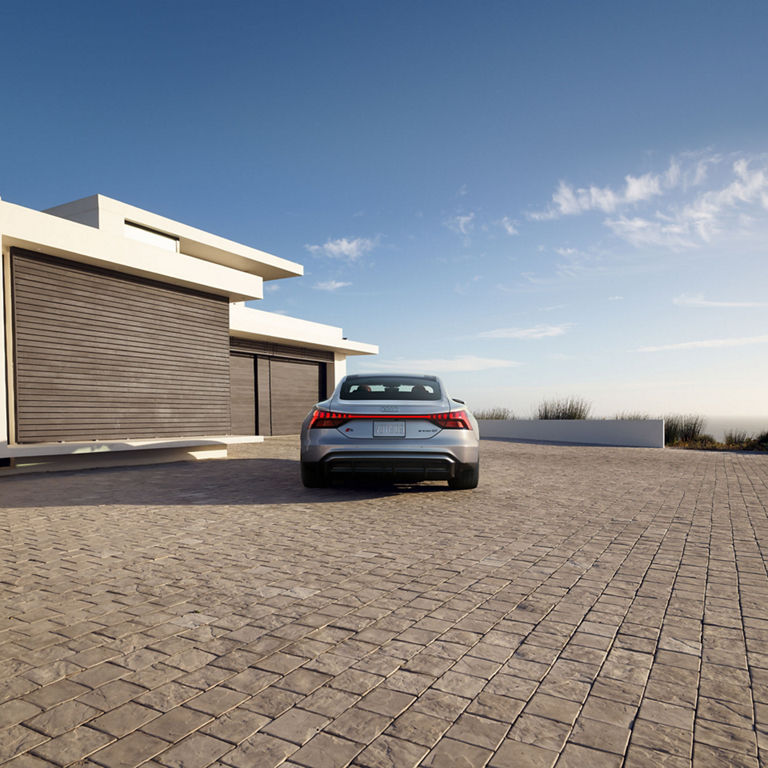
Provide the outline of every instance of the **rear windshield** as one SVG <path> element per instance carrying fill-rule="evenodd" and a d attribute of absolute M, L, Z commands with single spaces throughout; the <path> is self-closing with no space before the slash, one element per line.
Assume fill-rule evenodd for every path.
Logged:
<path fill-rule="evenodd" d="M 340 398 L 346 400 L 361 400 L 365 401 L 380 400 L 406 400 L 433 401 L 442 399 L 438 381 L 412 377 L 395 377 L 391 376 L 383 377 L 369 376 L 345 380 L 341 389 Z"/>

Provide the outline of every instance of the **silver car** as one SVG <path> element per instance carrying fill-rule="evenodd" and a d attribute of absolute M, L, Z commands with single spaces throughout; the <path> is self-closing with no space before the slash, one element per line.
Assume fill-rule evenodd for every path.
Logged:
<path fill-rule="evenodd" d="M 479 475 L 479 439 L 477 422 L 463 401 L 449 398 L 442 383 L 435 375 L 360 374 L 343 377 L 330 398 L 315 405 L 301 426 L 301 478 L 306 487 L 326 486 L 329 481 L 369 474 L 384 475 L 396 482 L 415 482 L 425 480 L 446 480 L 452 490 L 477 488 Z"/>

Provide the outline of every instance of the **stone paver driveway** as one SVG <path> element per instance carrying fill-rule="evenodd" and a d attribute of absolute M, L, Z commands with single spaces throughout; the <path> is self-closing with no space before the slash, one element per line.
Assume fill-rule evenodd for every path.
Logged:
<path fill-rule="evenodd" d="M 308 491 L 299 486 L 296 438 L 279 438 L 248 448 L 228 461 L 5 478 L 0 487 L 0 763 L 16 766 L 301 766 L 305 768 L 524 767 L 757 766 L 768 761 L 768 456 L 484 442 L 480 489 L 455 493 L 436 483 L 404 488 L 365 487 Z"/>

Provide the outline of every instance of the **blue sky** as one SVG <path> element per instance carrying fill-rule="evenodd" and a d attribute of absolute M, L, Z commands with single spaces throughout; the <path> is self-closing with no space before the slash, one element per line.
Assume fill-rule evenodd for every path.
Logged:
<path fill-rule="evenodd" d="M 3 44 L 0 191 L 2 199 L 39 209 L 99 192 L 305 264 L 305 277 L 271 283 L 259 308 L 343 326 L 348 337 L 380 344 L 379 357 L 351 359 L 350 370 L 395 369 L 437 372 L 474 407 L 505 406 L 526 417 L 543 397 L 577 395 L 592 401 L 594 414 L 696 412 L 708 415 L 768 415 L 768 89 L 768 7 L 765 3 L 661 2 L 195 2 L 12 2 L 0 5 Z"/>

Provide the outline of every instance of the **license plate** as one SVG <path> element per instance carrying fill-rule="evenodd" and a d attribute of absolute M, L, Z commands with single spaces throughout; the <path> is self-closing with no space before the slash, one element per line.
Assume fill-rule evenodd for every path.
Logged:
<path fill-rule="evenodd" d="M 374 422 L 374 436 L 383 437 L 405 437 L 405 421 L 392 421 L 386 420 L 388 421 L 378 421 Z"/>

